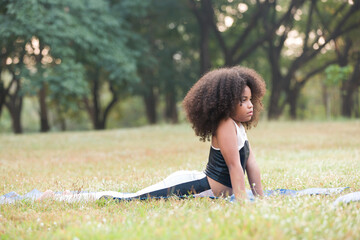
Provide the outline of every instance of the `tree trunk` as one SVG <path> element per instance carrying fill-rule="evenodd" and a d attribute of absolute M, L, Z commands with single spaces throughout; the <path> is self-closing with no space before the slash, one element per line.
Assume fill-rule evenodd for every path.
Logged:
<path fill-rule="evenodd" d="M 93 78 L 93 86 L 92 93 L 93 107 L 94 111 L 93 112 L 93 119 L 94 129 L 98 130 L 99 129 L 103 129 L 102 126 L 100 119 L 100 107 L 99 90 L 100 86 L 99 85 L 99 73 L 97 70 L 96 73 L 94 77 Z"/>
<path fill-rule="evenodd" d="M 4 103 L 8 109 L 9 112 L 12 120 L 12 124 L 13 132 L 17 134 L 19 134 L 23 132 L 21 120 L 23 98 L 19 93 L 20 87 L 20 83 L 19 79 L 15 79 L 14 81 L 16 84 L 16 89 L 13 95 L 8 94 L 8 101 Z"/>
<path fill-rule="evenodd" d="M 63 113 L 59 113 L 60 130 L 62 131 L 66 131 L 66 121 L 62 114 Z"/>
<path fill-rule="evenodd" d="M 165 117 L 167 121 L 169 121 L 174 124 L 177 123 L 178 123 L 178 114 L 176 104 L 176 97 L 174 93 L 173 92 L 169 92 L 171 93 L 166 94 L 166 100 Z"/>
<path fill-rule="evenodd" d="M 294 87 L 293 89 L 289 91 L 288 100 L 290 107 L 290 115 L 291 119 L 296 120 L 297 118 L 297 103 L 299 95 L 300 89 L 299 87 Z"/>
<path fill-rule="evenodd" d="M 19 97 L 16 101 L 16 103 L 11 103 L 14 104 L 12 107 L 8 108 L 12 120 L 12 124 L 13 132 L 17 134 L 21 134 L 23 132 L 21 120 L 22 105 L 23 97 Z"/>
<path fill-rule="evenodd" d="M 2 110 L 5 103 L 5 99 L 7 92 L 2 81 L 1 80 L 0 78 L 0 118 L 2 114 Z M 0 73 L 1 75 L 1 71 Z"/>
<path fill-rule="evenodd" d="M 93 128 L 96 130 L 100 130 L 105 128 L 105 125 L 103 121 L 101 121 L 100 116 L 101 112 L 99 95 L 100 87 L 99 77 L 100 77 L 99 71 L 100 70 L 96 69 L 92 71 L 91 72 L 91 76 L 90 76 L 92 84 L 92 92 L 91 90 L 92 97 L 90 101 L 89 101 L 88 97 L 83 99 L 88 113 L 92 122 Z"/>
<path fill-rule="evenodd" d="M 146 114 L 148 121 L 151 124 L 156 124 L 157 122 L 156 105 L 157 107 L 157 99 L 155 95 L 154 90 L 152 87 L 149 91 L 144 94 L 143 93 L 143 98 L 145 106 Z"/>
<path fill-rule="evenodd" d="M 351 117 L 351 113 L 353 108 L 353 103 L 352 99 L 353 95 L 353 88 L 351 88 L 351 85 L 349 81 L 346 82 L 345 81 L 341 89 L 342 105 L 341 112 L 342 116 L 349 118 Z"/>
<path fill-rule="evenodd" d="M 275 120 L 279 118 L 281 114 L 281 112 L 279 104 L 281 92 L 281 90 L 276 88 L 272 88 L 271 91 L 270 102 L 268 110 L 268 119 L 271 120 Z"/>
<path fill-rule="evenodd" d="M 210 32 L 209 26 L 206 22 L 206 20 L 202 20 L 204 21 L 200 24 L 200 75 L 202 75 L 208 71 L 211 67 L 211 62 L 210 64 L 211 58 L 210 60 L 209 41 L 209 30 Z"/>
<path fill-rule="evenodd" d="M 341 97 L 342 101 L 341 106 L 341 112 L 342 116 L 347 117 L 351 117 L 351 112 L 353 103 L 352 102 L 352 95 L 353 89 L 351 89 L 351 79 L 344 79 L 344 83 L 343 81 L 340 91 L 341 91 Z M 337 44 L 335 49 L 337 54 L 338 64 L 341 67 L 346 67 L 349 63 L 349 62 L 348 58 L 350 49 L 351 49 L 352 43 L 351 39 L 347 38 L 345 40 L 345 46 L 343 47 L 343 51 L 341 51 L 337 48 Z"/>
<path fill-rule="evenodd" d="M 357 89 L 356 90 L 354 94 L 355 96 L 354 103 L 355 101 L 354 108 L 354 112 L 355 118 L 360 118 L 360 109 L 359 94 L 359 88 Z"/>
<path fill-rule="evenodd" d="M 322 98 L 324 106 L 327 119 L 330 119 L 331 117 L 330 99 L 330 98 L 328 89 L 324 83 L 322 85 Z"/>
<path fill-rule="evenodd" d="M 40 131 L 43 132 L 48 132 L 50 129 L 48 118 L 48 114 L 46 102 L 46 88 L 44 84 L 42 84 L 42 86 L 39 92 L 38 93 L 39 102 L 40 110 Z"/>
<path fill-rule="evenodd" d="M 280 105 L 281 95 L 283 91 L 283 85 L 282 87 L 283 78 L 277 66 L 278 65 L 273 62 L 272 63 L 272 75 L 271 79 L 272 85 L 271 90 L 270 101 L 268 111 L 268 119 L 271 120 L 275 120 L 279 118 L 280 116 L 282 111 Z"/>
<path fill-rule="evenodd" d="M 58 104 L 54 107 L 56 107 L 56 119 L 57 117 L 56 121 L 60 124 L 60 130 L 62 131 L 66 131 L 66 120 L 64 116 L 64 114 L 61 109 L 59 105 Z"/>
<path fill-rule="evenodd" d="M 202 75 L 208 71 L 211 67 L 211 63 L 209 47 L 209 35 L 211 28 L 212 20 L 208 13 L 209 9 L 212 9 L 212 5 L 211 0 L 201 0 L 200 3 L 200 7 L 198 7 L 198 5 L 194 0 L 190 0 L 189 2 L 191 7 L 191 9 L 195 15 L 198 23 L 199 24 L 200 38 L 199 46 L 200 50 L 200 75 Z"/>
<path fill-rule="evenodd" d="M 354 110 L 355 105 L 354 102 L 354 93 L 356 93 L 356 89 L 360 86 L 360 56 L 359 58 L 355 64 L 354 70 L 352 75 L 351 75 L 350 79 L 345 82 L 344 83 L 342 87 L 342 115 L 345 117 L 351 117 Z"/>
<path fill-rule="evenodd" d="M 109 82 L 109 89 L 112 95 L 112 98 L 108 105 L 107 105 L 103 111 L 102 112 L 99 94 L 101 86 L 100 85 L 100 72 L 97 68 L 94 72 L 93 71 L 91 76 L 92 84 L 92 101 L 89 101 L 89 99 L 85 97 L 83 100 L 87 111 L 89 115 L 93 125 L 94 130 L 102 130 L 106 128 L 106 124 L 107 118 L 109 115 L 110 111 L 114 105 L 118 102 L 118 95 L 111 84 L 111 82 Z M 108 79 L 103 79 L 103 81 L 108 81 Z"/>
<path fill-rule="evenodd" d="M 105 128 L 105 121 L 102 120 L 96 123 L 98 124 L 95 126 L 96 131 L 97 130 L 104 130 Z"/>
<path fill-rule="evenodd" d="M 109 89 L 112 95 L 112 99 L 111 100 L 105 108 L 102 115 L 99 113 L 100 114 L 99 119 L 100 119 L 99 128 L 97 129 L 105 129 L 106 127 L 106 125 L 107 119 L 109 115 L 111 110 L 115 105 L 118 101 L 119 100 L 118 95 L 110 81 L 109 83 Z M 100 107 L 100 102 L 99 105 Z"/>
<path fill-rule="evenodd" d="M 89 78 L 91 78 L 92 87 L 91 96 L 92 94 L 91 99 L 84 97 L 83 100 L 87 111 L 92 123 L 94 129 L 103 129 L 99 118 L 100 113 L 99 100 L 99 72 L 98 70 L 94 70 Z"/>

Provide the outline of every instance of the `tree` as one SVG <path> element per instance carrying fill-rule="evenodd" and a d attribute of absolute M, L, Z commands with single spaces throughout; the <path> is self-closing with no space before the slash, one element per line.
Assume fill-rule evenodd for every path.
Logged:
<path fill-rule="evenodd" d="M 49 80 L 53 79 L 51 71 L 61 63 L 61 58 L 63 59 L 62 68 L 68 63 L 72 65 L 75 63 L 68 61 L 64 61 L 65 55 L 69 52 L 74 52 L 68 47 L 64 47 L 66 39 L 63 35 L 58 33 L 65 28 L 62 17 L 66 17 L 66 9 L 58 7 L 54 8 L 55 2 L 41 1 L 33 1 L 29 2 L 17 1 L 3 1 L 1 7 L 2 10 L 0 15 L 1 21 L 1 46 L 2 50 L 1 73 L 6 72 L 10 74 L 8 87 L 2 93 L 3 102 L 8 109 L 12 119 L 14 133 L 22 133 L 21 114 L 23 98 L 26 94 L 34 95 L 38 95 L 40 109 L 41 131 L 49 131 L 49 124 L 47 114 L 47 105 L 46 101 L 49 84 Z M 59 89 L 65 97 L 68 93 L 72 94 L 78 90 L 68 89 L 71 92 L 64 92 L 63 89 Z M 63 73 L 60 74 L 56 82 L 66 82 L 62 77 Z M 57 19 L 57 24 L 51 24 L 57 14 L 61 17 Z M 1 85 L 5 87 L 4 79 L 0 79 Z M 57 94 L 56 91 L 52 91 L 51 93 Z M 51 86 L 51 90 L 56 90 Z M 54 33 L 58 34 L 49 34 L 49 32 Z"/>
<path fill-rule="evenodd" d="M 349 74 L 349 70 L 340 83 L 342 101 L 342 105 L 341 112 L 344 117 L 351 117 L 353 112 L 355 111 L 355 105 L 354 96 L 357 90 L 360 85 L 359 74 L 359 51 L 358 46 L 359 42 L 356 36 L 360 32 L 358 31 L 353 34 L 348 34 L 334 41 L 336 57 L 338 66 L 342 69 L 351 69 L 350 65 L 353 66 L 353 74 Z"/>
<path fill-rule="evenodd" d="M 126 91 L 130 82 L 137 79 L 136 68 L 136 60 L 140 53 L 135 49 L 141 49 L 141 45 L 136 45 L 139 36 L 131 30 L 131 25 L 127 20 L 131 14 L 135 16 L 142 14 L 145 4 L 139 1 L 72 1 L 58 1 L 35 0 L 26 2 L 20 1 L 3 1 L 1 7 L 1 23 L 2 71 L 8 70 L 12 75 L 11 86 L 17 85 L 16 95 L 9 95 L 10 88 L 1 83 L 1 103 L 5 102 L 14 118 L 12 122 L 20 122 L 21 105 L 24 94 L 38 94 L 40 105 L 41 128 L 44 132 L 49 128 L 47 118 L 47 99 L 68 105 L 63 99 L 75 101 L 82 99 L 91 119 L 95 129 L 105 129 L 106 120 L 111 108 L 118 102 L 120 93 Z M 103 84 L 107 84 L 112 99 L 102 107 L 100 96 Z M 21 81 L 27 82 L 27 87 L 21 92 Z M 73 72 L 64 74 L 61 70 Z"/>
<path fill-rule="evenodd" d="M 268 15 L 271 10 L 271 5 L 269 0 L 265 1 L 219 1 L 203 0 L 199 1 L 189 0 L 189 7 L 198 21 L 200 30 L 200 50 L 201 74 L 208 70 L 212 66 L 211 62 L 206 62 L 215 59 L 210 57 L 210 40 L 212 35 L 215 39 L 223 58 L 222 66 L 233 66 L 242 62 L 262 46 L 266 41 L 270 39 L 280 25 L 287 21 L 291 16 L 292 12 L 302 4 L 305 0 L 300 0 L 292 1 L 288 9 L 285 14 L 275 21 L 265 29 L 262 29 L 260 19 L 264 16 Z"/>
<path fill-rule="evenodd" d="M 132 25 L 128 18 L 141 17 L 147 4 L 142 1 L 113 1 L 93 2 L 94 5 L 87 11 L 82 13 L 78 18 L 90 25 L 85 25 L 77 26 L 85 33 L 83 37 L 89 46 L 84 47 L 82 43 L 78 42 L 76 55 L 78 60 L 85 66 L 86 76 L 89 82 L 89 86 L 91 90 L 91 95 L 84 97 L 83 101 L 91 119 L 95 129 L 104 129 L 106 126 L 106 120 L 111 110 L 119 100 L 121 95 L 128 90 L 132 82 L 138 81 L 137 70 L 137 59 L 141 57 L 142 49 L 147 46 L 140 40 L 140 36 L 135 33 L 132 29 Z M 100 98 L 101 88 L 105 83 L 112 98 L 106 103 L 102 103 Z M 75 15 L 76 9 L 73 9 Z"/>
<path fill-rule="evenodd" d="M 292 118 L 296 118 L 297 101 L 300 91 L 307 81 L 337 60 L 333 57 L 326 59 L 319 56 L 328 51 L 331 43 L 337 38 L 358 28 L 360 24 L 356 21 L 359 10 L 359 1 L 354 2 L 334 1 L 321 2 L 316 0 L 308 1 L 301 0 L 291 1 L 220 1 L 202 0 L 198 1 L 188 0 L 189 7 L 196 17 L 200 30 L 200 51 L 201 73 L 213 66 L 219 66 L 218 62 L 223 62 L 219 65 L 231 66 L 242 63 L 258 52 L 260 47 L 265 49 L 271 69 L 271 90 L 268 117 L 272 119 L 278 118 L 283 111 L 286 104 L 290 104 L 290 114 Z M 296 50 L 291 52 L 290 42 L 295 40 L 302 41 L 302 46 L 296 46 Z M 216 54 L 220 51 L 222 53 L 221 57 Z M 218 42 L 214 50 L 214 41 Z M 218 61 L 220 57 L 224 61 Z"/>
<path fill-rule="evenodd" d="M 138 32 L 148 44 L 148 48 L 142 53 L 142 57 L 138 63 L 140 82 L 134 85 L 135 93 L 142 96 L 146 109 L 147 118 L 149 123 L 153 124 L 158 121 L 158 102 L 164 100 L 164 119 L 169 122 L 174 123 L 178 123 L 178 116 L 177 103 L 179 99 L 188 89 L 197 77 L 196 71 L 193 66 L 196 65 L 194 60 L 193 51 L 193 43 L 195 34 L 189 32 L 190 28 L 194 26 L 191 18 L 187 15 L 185 7 L 181 2 L 173 1 L 152 1 L 145 16 L 139 19 L 134 19 Z"/>
<path fill-rule="evenodd" d="M 272 86 L 269 107 L 269 119 L 275 119 L 279 117 L 284 108 L 285 104 L 289 103 L 290 107 L 290 114 L 292 118 L 296 118 L 297 101 L 300 91 L 307 81 L 316 74 L 322 71 L 328 66 L 336 61 L 335 57 L 328 59 L 321 64 L 315 63 L 320 61 L 316 58 L 323 52 L 326 52 L 326 46 L 339 37 L 344 34 L 358 28 L 358 24 L 351 21 L 352 18 L 355 18 L 359 11 L 359 2 L 356 2 L 352 5 L 336 1 L 329 3 L 325 3 L 313 0 L 302 7 L 303 8 L 293 12 L 292 16 L 271 39 L 267 41 L 269 62 L 272 67 Z M 281 64 L 281 54 L 285 49 L 285 42 L 290 38 L 289 34 L 297 34 L 302 43 L 298 48 L 298 52 L 292 54 L 292 57 L 286 59 L 287 64 Z M 276 19 L 276 1 L 271 5 L 273 6 L 272 17 L 264 17 L 263 22 L 267 22 L 272 23 L 272 19 Z M 295 25 L 294 19 L 296 18 L 300 21 L 300 13 L 308 12 L 302 20 L 303 25 L 299 23 Z M 322 10 L 334 5 L 330 4 L 336 4 L 332 13 Z M 285 65 L 288 71 L 283 71 Z"/>

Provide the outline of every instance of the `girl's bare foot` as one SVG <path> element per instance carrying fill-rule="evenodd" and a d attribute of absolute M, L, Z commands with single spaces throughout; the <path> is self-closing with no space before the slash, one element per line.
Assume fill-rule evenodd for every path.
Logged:
<path fill-rule="evenodd" d="M 66 195 L 71 195 L 72 194 L 70 190 L 66 190 L 61 194 Z"/>
<path fill-rule="evenodd" d="M 52 198 L 56 195 L 55 194 L 52 190 L 46 190 L 40 197 L 38 200 L 39 201 L 41 201 L 47 198 Z"/>

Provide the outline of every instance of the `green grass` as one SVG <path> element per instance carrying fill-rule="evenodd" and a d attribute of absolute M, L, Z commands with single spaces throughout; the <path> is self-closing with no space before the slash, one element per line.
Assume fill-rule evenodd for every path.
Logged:
<path fill-rule="evenodd" d="M 224 200 L 201 199 L 112 203 L 108 202 L 70 203 L 58 202 L 48 199 L 42 202 L 30 202 L 24 201 L 11 205 L 0 205 L 0 239 L 188 239 L 360 239 L 360 202 L 333 207 L 332 203 L 339 195 L 332 196 L 311 196 L 294 198 L 277 196 L 268 198 L 251 203 L 230 203 Z M 135 191 L 161 180 L 172 172 L 185 169 L 202 171 L 206 165 L 209 148 L 209 143 L 200 142 L 194 135 L 189 125 L 164 125 L 120 130 L 39 134 L 32 134 L 17 136 L 9 134 L 0 135 L 0 195 L 13 191 L 23 194 L 35 188 L 44 191 L 48 189 L 57 191 L 70 190 L 84 190 L 97 191 L 108 190 L 128 192 Z M 360 121 L 343 121 L 341 122 L 261 122 L 258 127 L 249 131 L 248 136 L 262 173 L 262 181 L 265 189 L 288 188 L 297 190 L 314 187 L 351 187 L 341 194 L 360 190 Z"/>

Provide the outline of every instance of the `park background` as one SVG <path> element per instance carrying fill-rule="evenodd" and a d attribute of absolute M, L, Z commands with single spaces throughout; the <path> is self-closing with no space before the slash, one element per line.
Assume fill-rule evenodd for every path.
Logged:
<path fill-rule="evenodd" d="M 135 192 L 160 181 L 177 170 L 203 170 L 206 165 L 210 144 L 199 141 L 185 118 L 181 103 L 186 93 L 202 74 L 217 67 L 239 65 L 253 68 L 264 77 L 268 90 L 264 100 L 265 108 L 258 126 L 246 132 L 260 168 L 264 190 L 348 187 L 340 194 L 292 197 L 277 195 L 249 202 L 230 202 L 226 199 L 195 198 L 186 200 L 132 201 L 60 202 L 50 198 L 43 201 L 19 200 L 12 204 L 0 204 L 0 239 L 272 239 L 360 239 L 360 202 L 333 205 L 337 198 L 346 194 L 360 191 L 360 109 L 359 104 L 360 62 L 360 1 L 356 0 L 156 0 L 0 0 L 0 200 L 4 200 L 4 194 L 23 195 L 35 189 L 43 192 L 49 189 L 57 192 L 102 191 Z"/>
<path fill-rule="evenodd" d="M 294 119 L 309 120 L 335 120 L 360 117 L 360 99 L 359 95 L 360 77 L 360 18 L 359 1 L 347 0 L 315 0 L 273 1 L 203 0 L 163 1 L 120 0 L 78 1 L 34 0 L 28 1 L 0 0 L 0 131 L 17 133 L 121 128 L 163 123 L 180 123 L 185 121 L 181 102 L 186 93 L 202 74 L 212 69 L 225 66 L 241 65 L 253 68 L 261 74 L 266 81 L 268 90 L 265 99 L 265 110 L 262 120 Z"/>

